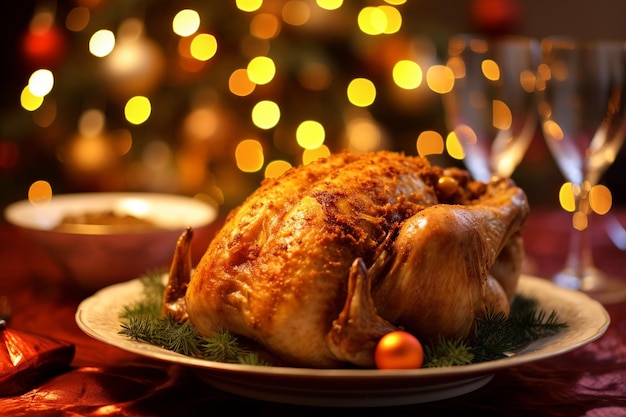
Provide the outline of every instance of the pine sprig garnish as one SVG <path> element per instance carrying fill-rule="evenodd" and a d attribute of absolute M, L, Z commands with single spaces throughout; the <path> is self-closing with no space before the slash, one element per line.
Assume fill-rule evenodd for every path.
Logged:
<path fill-rule="evenodd" d="M 474 359 L 474 354 L 466 341 L 459 339 L 446 339 L 440 336 L 438 340 L 434 345 L 424 345 L 424 353 L 425 359 L 423 367 L 434 367 L 455 366 L 466 365 L 472 363 Z"/>
<path fill-rule="evenodd" d="M 537 340 L 556 334 L 562 329 L 567 327 L 566 323 L 560 321 L 556 312 L 552 311 L 548 314 L 540 308 L 537 300 L 527 296 L 517 295 L 511 305 L 511 311 L 508 317 L 503 313 L 487 310 L 480 316 L 475 318 L 474 327 L 474 338 L 466 340 L 452 340 L 441 338 L 433 345 L 424 345 L 425 357 L 425 367 L 448 366 L 455 366 L 488 361 L 508 357 L 516 351 Z"/>
<path fill-rule="evenodd" d="M 233 334 L 224 329 L 220 329 L 212 334 L 211 336 L 203 338 L 202 348 L 203 356 L 212 361 L 225 362 L 236 362 L 238 357 L 242 352 L 237 339 Z"/>
<path fill-rule="evenodd" d="M 192 357 L 215 361 L 259 365 L 268 365 L 267 363 L 259 359 L 257 354 L 242 348 L 237 338 L 231 333 L 225 330 L 218 331 L 209 337 L 200 336 L 189 320 L 180 324 L 170 316 L 164 316 L 162 310 L 162 303 L 165 286 L 162 280 L 162 273 L 154 273 L 142 277 L 142 297 L 137 301 L 123 307 L 120 317 L 121 321 L 119 334 L 126 336 L 130 339 L 147 343 L 178 353 Z"/>
<path fill-rule="evenodd" d="M 553 335 L 562 329 L 567 327 L 566 323 L 560 321 L 556 312 L 552 311 L 548 314 L 538 306 L 538 301 L 533 298 L 517 295 L 511 305 L 511 311 L 508 317 L 500 312 L 486 311 L 482 317 L 476 318 L 474 331 L 476 339 L 473 348 L 475 356 L 474 362 L 480 362 L 507 357 L 523 347 L 539 339 Z"/>

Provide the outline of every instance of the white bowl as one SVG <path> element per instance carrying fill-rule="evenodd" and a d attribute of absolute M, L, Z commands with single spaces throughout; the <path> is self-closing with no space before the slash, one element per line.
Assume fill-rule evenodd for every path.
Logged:
<path fill-rule="evenodd" d="M 217 218 L 217 209 L 211 205 L 194 198 L 175 195 L 148 193 L 79 193 L 72 194 L 54 195 L 48 205 L 34 205 L 27 200 L 20 201 L 7 206 L 4 214 L 8 222 L 22 229 L 46 250 L 65 270 L 71 279 L 84 289 L 92 291 L 108 285 L 137 277 L 150 271 L 169 267 L 177 239 L 188 226 L 196 233 L 201 233 Z M 108 210 L 118 215 L 129 215 L 149 221 L 156 227 L 134 229 L 122 226 L 72 225 L 58 230 L 54 230 L 66 216 L 107 212 Z"/>

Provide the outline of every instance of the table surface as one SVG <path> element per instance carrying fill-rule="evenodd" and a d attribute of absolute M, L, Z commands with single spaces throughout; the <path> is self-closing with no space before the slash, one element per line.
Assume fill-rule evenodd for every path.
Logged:
<path fill-rule="evenodd" d="M 267 402 L 244 398 L 215 389 L 200 381 L 190 369 L 142 357 L 91 339 L 79 330 L 73 319 L 77 306 L 88 295 L 73 287 L 53 261 L 16 229 L 0 222 L 0 294 L 10 297 L 13 313 L 9 322 L 10 329 L 39 333 L 68 341 L 76 346 L 75 356 L 69 368 L 42 381 L 30 391 L 18 396 L 0 398 L 0 415 L 23 416 L 103 416 L 180 416 L 213 415 L 218 410 L 234 415 L 273 416 L 301 414 L 344 413 L 347 409 L 304 407 Z M 358 410 L 366 414 L 383 413 L 387 415 L 434 416 L 459 411 L 466 415 L 499 416 L 527 416 L 533 414 L 543 416 L 626 416 L 626 302 L 605 306 L 611 317 L 611 323 L 606 333 L 599 339 L 583 347 L 559 356 L 499 371 L 487 385 L 471 393 L 450 399 L 424 404 Z M 567 213 L 555 210 L 533 210 L 524 234 L 528 259 L 526 273 L 542 277 L 550 276 L 560 268 L 565 256 L 570 223 Z M 591 234 L 596 262 L 605 271 L 626 280 L 626 254 L 613 245 L 601 227 L 595 227 Z M 626 212 L 616 210 L 625 225 Z"/>

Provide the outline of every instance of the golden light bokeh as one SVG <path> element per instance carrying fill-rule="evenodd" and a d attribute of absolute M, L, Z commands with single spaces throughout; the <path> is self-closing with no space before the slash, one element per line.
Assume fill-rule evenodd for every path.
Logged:
<path fill-rule="evenodd" d="M 236 7 L 240 10 L 246 12 L 252 12 L 256 11 L 261 8 L 263 4 L 263 0 L 236 0 Z"/>
<path fill-rule="evenodd" d="M 305 1 L 301 0 L 288 0 L 283 6 L 281 13 L 282 18 L 284 22 L 290 25 L 295 26 L 300 26 L 306 24 L 309 20 L 311 16 L 311 11 L 309 5 Z"/>
<path fill-rule="evenodd" d="M 91 37 L 89 41 L 89 50 L 91 54 L 97 57 L 104 57 L 110 54 L 113 50 L 115 46 L 115 36 L 113 32 L 107 29 L 102 29 L 95 32 Z"/>
<path fill-rule="evenodd" d="M 420 133 L 417 139 L 416 144 L 416 148 L 419 156 L 423 156 L 422 157 L 430 155 L 443 154 L 445 146 L 443 138 L 437 131 L 428 130 Z"/>
<path fill-rule="evenodd" d="M 592 210 L 597 214 L 604 215 L 609 212 L 612 206 L 612 195 L 608 187 L 599 183 L 598 185 L 593 186 L 589 192 L 589 203 Z"/>
<path fill-rule="evenodd" d="M 207 61 L 215 56 L 217 52 L 218 47 L 217 40 L 212 34 L 202 33 L 195 36 L 192 41 L 190 47 L 190 52 L 192 57 L 200 61 Z"/>
<path fill-rule="evenodd" d="M 251 35 L 260 39 L 270 39 L 275 38 L 279 34 L 280 30 L 280 22 L 278 18 L 273 14 L 269 13 L 259 13 L 251 20 L 250 25 L 250 33 Z"/>
<path fill-rule="evenodd" d="M 465 158 L 465 152 L 461 143 L 455 132 L 453 131 L 448 134 L 446 138 L 446 142 L 445 143 L 447 152 L 453 159 L 461 160 Z"/>
<path fill-rule="evenodd" d="M 426 79 L 428 87 L 434 92 L 440 94 L 445 94 L 450 92 L 453 88 L 455 78 L 451 68 L 443 65 L 434 65 L 429 67 L 426 73 Z"/>
<path fill-rule="evenodd" d="M 28 83 L 28 88 L 33 96 L 39 97 L 43 97 L 47 95 L 52 89 L 54 85 L 54 76 L 51 70 L 45 69 L 38 69 L 33 72 L 29 78 Z"/>
<path fill-rule="evenodd" d="M 579 188 L 570 182 L 566 182 L 560 187 L 559 192 L 559 203 L 563 209 L 569 212 L 574 212 L 576 209 L 576 199 L 575 195 L 580 193 Z"/>
<path fill-rule="evenodd" d="M 265 130 L 275 127 L 279 122 L 281 114 L 280 107 L 274 101 L 268 100 L 262 100 L 253 107 L 251 117 L 255 126 Z"/>
<path fill-rule="evenodd" d="M 247 66 L 247 71 L 249 79 L 256 84 L 262 85 L 266 84 L 272 81 L 276 73 L 276 66 L 273 60 L 266 56 L 257 56 L 250 60 Z"/>
<path fill-rule="evenodd" d="M 43 206 L 48 205 L 52 197 L 52 189 L 50 184 L 46 181 L 42 180 L 38 180 L 31 184 L 28 191 L 28 198 L 29 202 L 35 206 Z"/>
<path fill-rule="evenodd" d="M 200 16 L 198 12 L 194 10 L 190 9 L 183 9 L 178 12 L 174 17 L 172 21 L 172 28 L 175 33 L 180 36 L 185 37 L 190 36 L 197 32 L 200 26 Z"/>
<path fill-rule="evenodd" d="M 421 67 L 417 62 L 410 60 L 400 60 L 393 66 L 392 75 L 395 84 L 404 89 L 410 90 L 418 88 L 422 84 L 423 74 Z"/>
<path fill-rule="evenodd" d="M 235 152 L 236 164 L 239 169 L 244 172 L 257 172 L 263 167 L 264 161 L 264 157 L 263 148 L 259 141 L 252 139 L 245 139 L 238 143 Z"/>
<path fill-rule="evenodd" d="M 336 10 L 340 8 L 343 4 L 343 0 L 316 0 L 316 4 L 321 8 L 327 10 Z"/>
<path fill-rule="evenodd" d="M 151 105 L 150 101 L 147 97 L 143 96 L 134 96 L 128 100 L 125 106 L 124 111 L 125 117 L 127 121 L 133 124 L 138 125 L 143 123 L 150 117 L 151 111 Z"/>
<path fill-rule="evenodd" d="M 248 70 L 240 68 L 232 72 L 230 76 L 228 81 L 229 91 L 235 95 L 240 96 L 247 96 L 251 94 L 256 88 L 256 84 L 249 79 L 248 74 Z"/>
<path fill-rule="evenodd" d="M 34 111 L 38 109 L 43 104 L 44 98 L 43 96 L 36 96 L 33 94 L 28 86 L 25 86 L 22 91 L 20 98 L 20 103 L 23 108 L 28 111 Z"/>
<path fill-rule="evenodd" d="M 264 178 L 276 178 L 280 176 L 285 172 L 293 166 L 288 162 L 283 160 L 274 160 L 267 164 L 264 173 Z"/>
<path fill-rule="evenodd" d="M 500 130 L 505 131 L 510 129 L 513 121 L 513 117 L 510 108 L 503 101 L 499 100 L 493 100 L 492 105 L 492 123 L 494 127 Z"/>
<path fill-rule="evenodd" d="M 309 164 L 321 158 L 328 157 L 331 153 L 328 147 L 323 145 L 319 147 L 314 149 L 305 149 L 302 154 L 302 161 L 303 165 Z"/>
<path fill-rule="evenodd" d="M 296 134 L 296 140 L 299 146 L 305 149 L 314 149 L 320 147 L 324 143 L 325 137 L 325 130 L 322 124 L 313 120 L 308 120 L 303 122 L 297 127 Z"/>
<path fill-rule="evenodd" d="M 371 105 L 375 101 L 376 95 L 376 88 L 373 82 L 365 78 L 355 78 L 349 84 L 347 90 L 347 95 L 349 102 L 358 107 L 366 107 Z"/>

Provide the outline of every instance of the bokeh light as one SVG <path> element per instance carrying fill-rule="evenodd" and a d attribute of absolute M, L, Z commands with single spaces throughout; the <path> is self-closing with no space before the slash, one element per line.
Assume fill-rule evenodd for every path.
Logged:
<path fill-rule="evenodd" d="M 80 6 L 79 7 L 75 7 L 68 12 L 65 23 L 66 28 L 71 31 L 75 32 L 79 32 L 85 29 L 89 23 L 91 16 L 89 8 Z"/>
<path fill-rule="evenodd" d="M 500 70 L 498 64 L 494 61 L 490 59 L 482 60 L 481 67 L 483 74 L 488 80 L 493 81 L 498 81 L 500 78 Z"/>
<path fill-rule="evenodd" d="M 280 176 L 293 166 L 288 162 L 283 160 L 274 160 L 267 164 L 264 173 L 264 178 L 276 178 Z"/>
<path fill-rule="evenodd" d="M 131 123 L 137 125 L 144 123 L 149 117 L 151 113 L 151 105 L 150 101 L 147 97 L 143 96 L 135 96 L 130 98 L 126 104 L 124 110 L 125 118 Z"/>
<path fill-rule="evenodd" d="M 264 56 L 259 56 L 254 58 L 248 63 L 247 70 L 249 79 L 253 82 L 259 85 L 263 85 L 271 82 L 274 77 L 276 73 L 276 66 L 274 62 L 271 58 Z"/>
<path fill-rule="evenodd" d="M 422 84 L 423 75 L 422 70 L 418 63 L 410 60 L 399 60 L 394 66 L 392 72 L 392 76 L 395 83 L 401 88 L 409 90 L 418 88 Z"/>
<path fill-rule="evenodd" d="M 379 149 L 382 143 L 382 133 L 379 127 L 371 118 L 365 117 L 355 117 L 347 122 L 346 129 L 346 134 L 350 150 L 361 152 L 373 151 Z"/>
<path fill-rule="evenodd" d="M 446 138 L 446 144 L 445 142 L 447 152 L 451 157 L 455 159 L 460 160 L 464 159 L 465 155 L 464 149 L 455 132 L 450 132 Z"/>
<path fill-rule="evenodd" d="M 198 12 L 194 10 L 188 9 L 183 9 L 178 12 L 175 16 L 172 21 L 172 28 L 175 33 L 180 36 L 185 37 L 190 36 L 197 32 L 200 26 L 200 16 Z"/>
<path fill-rule="evenodd" d="M 494 127 L 500 130 L 504 131 L 509 130 L 512 124 L 513 120 L 512 113 L 510 109 L 503 101 L 499 100 L 494 100 L 492 104 L 492 123 Z"/>
<path fill-rule="evenodd" d="M 316 0 L 316 4 L 321 8 L 327 10 L 336 10 L 340 8 L 343 4 L 343 0 Z"/>
<path fill-rule="evenodd" d="M 206 61 L 212 58 L 216 54 L 218 47 L 216 37 L 210 34 L 202 33 L 195 36 L 192 41 L 190 47 L 190 52 L 192 56 L 196 59 L 200 61 Z"/>
<path fill-rule="evenodd" d="M 425 157 L 425 156 L 437 154 L 442 154 L 444 150 L 444 141 L 442 136 L 437 131 L 428 130 L 420 133 L 417 139 L 416 144 L 416 148 L 419 156 Z"/>
<path fill-rule="evenodd" d="M 29 202 L 35 206 L 43 206 L 47 205 L 51 201 L 52 195 L 52 188 L 48 181 L 42 180 L 38 180 L 31 184 L 28 191 L 28 198 Z"/>
<path fill-rule="evenodd" d="M 238 143 L 235 152 L 236 164 L 239 169 L 244 172 L 257 172 L 263 167 L 264 161 L 264 157 L 263 148 L 259 141 L 252 139 L 246 139 Z"/>
<path fill-rule="evenodd" d="M 609 212 L 612 206 L 612 195 L 608 187 L 602 184 L 598 184 L 593 186 L 589 192 L 589 203 L 592 210 L 597 214 L 604 215 Z"/>
<path fill-rule="evenodd" d="M 311 11 L 308 4 L 304 1 L 300 0 L 288 0 L 283 6 L 281 13 L 282 18 L 284 22 L 290 25 L 295 26 L 300 26 L 306 24 L 309 20 L 311 15 Z"/>
<path fill-rule="evenodd" d="M 368 6 L 360 10 L 357 19 L 359 29 L 364 33 L 370 35 L 380 35 L 387 29 L 387 17 L 384 11 L 378 7 Z"/>
<path fill-rule="evenodd" d="M 54 78 L 53 74 L 50 70 L 46 69 L 39 69 L 34 71 L 30 77 L 28 83 L 28 87 L 33 96 L 39 97 L 43 97 L 47 95 L 52 89 L 54 85 Z"/>
<path fill-rule="evenodd" d="M 347 90 L 348 101 L 354 105 L 360 107 L 366 107 L 371 105 L 375 101 L 376 95 L 376 88 L 373 82 L 365 78 L 356 78 L 349 83 Z"/>
<path fill-rule="evenodd" d="M 303 165 L 306 165 L 316 161 L 321 158 L 328 157 L 331 153 L 328 147 L 323 145 L 319 147 L 314 149 L 305 149 L 302 154 L 302 161 Z"/>
<path fill-rule="evenodd" d="M 271 39 L 277 36 L 280 31 L 280 22 L 276 16 L 270 13 L 259 13 L 251 20 L 250 25 L 250 33 L 251 35 L 260 39 Z"/>
<path fill-rule="evenodd" d="M 80 135 L 87 136 L 93 136 L 99 134 L 104 131 L 105 123 L 105 117 L 104 113 L 100 110 L 96 109 L 89 109 L 83 113 L 79 119 L 78 126 L 78 131 Z"/>
<path fill-rule="evenodd" d="M 44 101 L 44 97 L 40 96 L 36 96 L 33 94 L 28 86 L 25 86 L 22 91 L 20 98 L 20 103 L 22 107 L 26 110 L 30 111 L 34 111 L 40 107 Z"/>
<path fill-rule="evenodd" d="M 576 195 L 580 193 L 579 187 L 574 184 L 570 182 L 566 182 L 560 187 L 559 192 L 559 200 L 561 207 L 565 210 L 569 212 L 574 212 L 576 209 Z"/>
<path fill-rule="evenodd" d="M 251 117 L 254 125 L 262 129 L 270 129 L 276 126 L 280 119 L 281 113 L 278 104 L 270 100 L 262 100 L 253 107 Z"/>
<path fill-rule="evenodd" d="M 104 57 L 111 53 L 115 46 L 115 36 L 112 31 L 105 29 L 101 29 L 94 33 L 91 37 L 89 41 L 89 50 L 91 54 L 97 57 Z"/>
<path fill-rule="evenodd" d="M 239 96 L 247 96 L 251 94 L 256 88 L 256 84 L 249 79 L 247 69 L 237 69 L 230 75 L 228 83 L 229 89 L 232 94 Z"/>
<path fill-rule="evenodd" d="M 443 65 L 433 65 L 427 70 L 427 74 L 426 78 L 428 87 L 435 93 L 444 94 L 448 93 L 453 90 L 454 82 L 454 75 L 451 68 Z"/>
<path fill-rule="evenodd" d="M 297 127 L 296 134 L 296 139 L 299 146 L 305 149 L 314 149 L 320 147 L 324 143 L 325 137 L 325 130 L 322 124 L 316 121 L 308 120 L 303 122 Z"/>
<path fill-rule="evenodd" d="M 246 12 L 253 12 L 258 10 L 263 4 L 263 0 L 236 0 L 236 7 L 240 10 Z"/>

